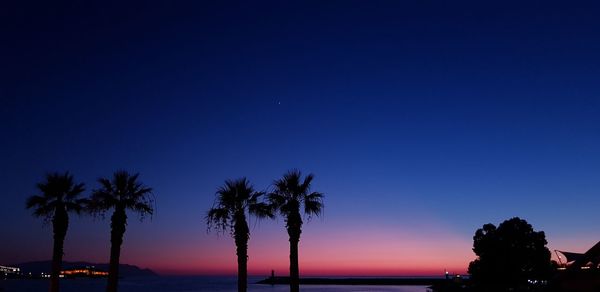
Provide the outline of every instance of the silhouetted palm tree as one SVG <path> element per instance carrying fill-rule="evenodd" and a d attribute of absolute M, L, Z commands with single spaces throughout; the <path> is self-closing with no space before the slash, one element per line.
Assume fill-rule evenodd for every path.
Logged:
<path fill-rule="evenodd" d="M 26 209 L 33 209 L 33 216 L 42 217 L 47 221 L 52 221 L 54 242 L 53 247 L 50 292 L 55 292 L 59 291 L 59 277 L 61 269 L 64 243 L 69 223 L 69 218 L 68 213 L 73 212 L 80 213 L 87 203 L 87 199 L 79 199 L 78 197 L 84 190 L 84 183 L 76 184 L 72 176 L 67 172 L 63 174 L 56 173 L 46 174 L 46 182 L 38 183 L 37 187 L 41 194 L 32 196 L 27 199 L 26 204 Z"/>
<path fill-rule="evenodd" d="M 220 187 L 216 193 L 217 197 L 213 207 L 208 212 L 206 218 L 209 229 L 214 228 L 220 231 L 224 232 L 229 229 L 235 241 L 238 266 L 238 292 L 246 291 L 247 287 L 247 262 L 248 258 L 247 251 L 250 232 L 248 226 L 246 218 L 246 213 L 261 218 L 269 217 L 273 219 L 273 214 L 268 204 L 258 202 L 259 197 L 265 194 L 262 192 L 256 192 L 250 183 L 245 177 L 237 180 L 227 180 L 224 185 Z"/>
<path fill-rule="evenodd" d="M 299 291 L 298 245 L 300 238 L 302 225 L 303 223 L 300 210 L 303 205 L 303 212 L 309 216 L 315 215 L 319 216 L 322 212 L 324 207 L 323 202 L 323 194 L 318 192 L 310 192 L 311 185 L 314 175 L 309 173 L 302 181 L 300 170 L 290 170 L 282 178 L 274 182 L 274 191 L 268 194 L 268 199 L 271 204 L 272 208 L 276 209 L 285 219 L 290 245 L 290 291 L 295 292 Z"/>
<path fill-rule="evenodd" d="M 142 219 L 147 215 L 152 215 L 154 201 L 152 197 L 152 189 L 144 185 L 138 181 L 139 174 L 132 175 L 125 171 L 118 171 L 113 174 L 112 179 L 104 178 L 99 178 L 100 188 L 93 191 L 90 204 L 90 211 L 97 213 L 104 214 L 112 209 L 114 210 L 111 219 L 111 244 L 109 270 L 107 292 L 116 292 L 118 287 L 119 264 L 121 247 L 127 223 L 127 210 L 131 210 L 140 215 Z"/>

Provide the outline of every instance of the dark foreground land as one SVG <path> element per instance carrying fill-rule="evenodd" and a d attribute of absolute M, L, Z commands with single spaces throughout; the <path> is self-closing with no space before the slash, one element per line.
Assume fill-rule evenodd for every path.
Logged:
<path fill-rule="evenodd" d="M 300 284 L 305 285 L 403 285 L 426 286 L 430 286 L 449 281 L 443 278 L 427 277 L 419 278 L 300 278 Z M 256 283 L 260 284 L 270 284 L 270 285 L 287 284 L 291 283 L 289 277 L 270 277 Z"/>

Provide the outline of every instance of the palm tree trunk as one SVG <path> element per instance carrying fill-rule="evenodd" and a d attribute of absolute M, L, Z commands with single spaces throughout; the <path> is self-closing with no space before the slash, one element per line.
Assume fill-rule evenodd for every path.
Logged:
<path fill-rule="evenodd" d="M 50 292 L 59 292 L 59 280 L 60 274 L 62 267 L 62 260 L 64 249 L 64 242 L 66 234 L 68 227 L 68 216 L 66 212 L 63 208 L 57 208 L 55 215 L 53 219 L 53 226 L 54 240 L 53 247 L 52 264 L 51 271 Z"/>
<path fill-rule="evenodd" d="M 110 255 L 109 272 L 108 279 L 107 292 L 117 292 L 118 288 L 119 268 L 120 252 L 126 227 L 126 221 L 127 217 L 124 208 L 117 207 L 114 212 L 111 218 L 111 246 Z"/>
<path fill-rule="evenodd" d="M 299 273 L 298 252 L 299 236 L 290 237 L 290 292 L 299 292 Z"/>
<path fill-rule="evenodd" d="M 245 213 L 241 212 L 236 215 L 235 232 L 235 239 L 237 259 L 238 267 L 238 292 L 247 292 L 247 266 L 248 256 L 247 251 L 248 247 L 249 229 L 245 217 Z"/>
<path fill-rule="evenodd" d="M 299 292 L 299 277 L 298 248 L 301 232 L 302 221 L 298 207 L 296 212 L 291 212 L 287 219 L 287 229 L 289 237 L 290 247 L 290 292 Z"/>
<path fill-rule="evenodd" d="M 237 243 L 237 251 L 238 273 L 238 292 L 247 292 L 247 243 Z"/>

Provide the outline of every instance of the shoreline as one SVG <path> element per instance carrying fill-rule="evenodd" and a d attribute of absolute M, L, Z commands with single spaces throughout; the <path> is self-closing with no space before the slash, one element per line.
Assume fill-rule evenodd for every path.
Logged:
<path fill-rule="evenodd" d="M 403 278 L 385 277 L 376 278 L 378 277 L 370 278 L 348 277 L 346 278 L 300 278 L 300 284 L 303 285 L 384 285 L 407 286 L 430 286 L 443 283 L 449 281 L 448 279 L 439 277 L 425 277 Z M 290 283 L 290 277 L 270 277 L 257 282 L 255 284 L 276 285 L 286 285 Z"/>

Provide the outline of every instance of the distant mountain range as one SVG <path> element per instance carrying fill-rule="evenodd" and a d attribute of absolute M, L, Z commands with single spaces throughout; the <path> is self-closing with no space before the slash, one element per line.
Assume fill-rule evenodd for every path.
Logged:
<path fill-rule="evenodd" d="M 38 274 L 43 272 L 46 273 L 50 273 L 51 269 L 51 261 L 42 261 L 28 262 L 19 264 L 11 265 L 12 266 L 20 268 L 23 273 L 27 273 Z M 119 275 L 122 277 L 149 277 L 158 276 L 155 272 L 149 269 L 143 269 L 133 265 L 124 264 L 120 264 L 119 271 Z M 84 267 L 89 266 L 93 266 L 97 269 L 105 271 L 108 271 L 108 264 L 95 263 L 85 262 L 63 262 L 62 265 L 63 269 L 71 269 Z"/>

